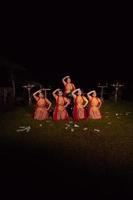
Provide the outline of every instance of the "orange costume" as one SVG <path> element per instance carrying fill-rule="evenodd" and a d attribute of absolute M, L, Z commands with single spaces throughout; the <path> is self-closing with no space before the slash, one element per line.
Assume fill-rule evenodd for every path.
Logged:
<path fill-rule="evenodd" d="M 56 101 L 56 104 L 55 109 L 53 114 L 53 118 L 55 121 L 62 120 L 68 120 L 68 114 L 66 109 L 65 106 L 69 101 L 66 97 L 56 95 L 55 97 Z"/>
<path fill-rule="evenodd" d="M 74 121 L 77 121 L 81 119 L 86 119 L 87 117 L 86 111 L 84 107 L 84 102 L 87 100 L 86 97 L 82 96 L 76 96 L 76 98 L 74 100 L 74 106 L 73 115 Z"/>
<path fill-rule="evenodd" d="M 75 87 L 73 83 L 66 83 L 65 86 L 65 95 L 69 94 L 70 93 L 75 90 Z"/>
<path fill-rule="evenodd" d="M 94 119 L 101 119 L 101 115 L 99 107 L 101 103 L 101 100 L 97 97 L 90 97 L 89 100 L 90 100 L 90 104 L 88 112 L 89 112 L 89 118 Z"/>
<path fill-rule="evenodd" d="M 39 120 L 44 120 L 48 118 L 48 112 L 47 108 L 50 103 L 50 102 L 47 98 L 43 98 L 35 97 L 36 101 L 37 101 L 36 106 L 35 112 L 34 115 L 34 119 Z"/>

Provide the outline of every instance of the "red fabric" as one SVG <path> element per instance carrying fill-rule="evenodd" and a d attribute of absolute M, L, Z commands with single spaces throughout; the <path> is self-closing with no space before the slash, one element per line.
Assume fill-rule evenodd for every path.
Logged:
<path fill-rule="evenodd" d="M 47 104 L 45 99 L 36 98 L 38 99 L 36 99 L 37 101 L 34 114 L 34 119 L 39 120 L 44 120 L 48 118 L 48 112 L 46 106 Z M 41 99 L 41 103 L 40 101 Z"/>
<path fill-rule="evenodd" d="M 67 91 L 66 87 L 67 89 L 67 84 L 69 83 L 66 83 L 65 88 L 64 95 L 67 95 L 66 91 Z M 71 83 L 72 87 L 72 92 L 74 89 L 74 85 L 75 84 Z"/>
<path fill-rule="evenodd" d="M 79 119 L 78 112 L 77 101 L 78 95 L 75 100 L 75 103 L 73 111 L 73 117 L 74 121 L 78 121 Z M 84 119 L 87 119 L 87 113 L 84 107 Z M 83 102 L 84 100 L 82 96 Z"/>
<path fill-rule="evenodd" d="M 56 102 L 55 111 L 54 109 L 53 117 L 54 121 L 58 121 L 59 119 L 57 117 L 58 113 L 59 101 L 59 97 L 58 95 Z M 65 121 L 66 120 L 68 120 L 68 115 L 66 111 Z M 65 100 L 63 96 L 64 104 L 65 106 Z"/>
<path fill-rule="evenodd" d="M 88 118 L 93 119 L 101 119 L 102 117 L 100 111 L 101 110 L 97 107 L 100 105 L 100 99 L 96 97 L 97 102 L 95 106 L 94 107 L 92 102 L 94 97 L 92 97 L 92 99 L 90 101 L 90 105 L 88 109 Z"/>
<path fill-rule="evenodd" d="M 96 106 L 99 106 L 100 102 L 99 98 L 97 97 L 92 97 L 90 101 L 90 106 L 91 106 L 93 99 L 94 98 L 98 99 L 97 100 L 97 104 L 99 105 Z"/>

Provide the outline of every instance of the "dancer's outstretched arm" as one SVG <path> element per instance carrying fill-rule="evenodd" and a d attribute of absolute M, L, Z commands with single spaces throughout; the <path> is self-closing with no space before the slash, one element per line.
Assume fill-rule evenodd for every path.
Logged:
<path fill-rule="evenodd" d="M 65 76 L 62 80 L 63 84 L 66 85 L 66 81 L 65 80 L 71 76 Z"/>
<path fill-rule="evenodd" d="M 100 109 L 102 105 L 102 102 L 99 98 L 99 104 L 98 108 Z"/>
<path fill-rule="evenodd" d="M 84 107 L 86 107 L 88 103 L 88 101 L 86 97 L 84 97 L 84 101 L 85 101 Z"/>
<path fill-rule="evenodd" d="M 46 98 L 46 101 L 49 106 L 48 106 L 47 110 L 49 110 L 51 107 L 52 103 Z"/>
<path fill-rule="evenodd" d="M 79 88 L 77 89 L 75 89 L 72 93 L 73 98 L 76 98 L 76 94 L 75 93 L 81 89 Z"/>
<path fill-rule="evenodd" d="M 65 99 L 66 103 L 64 107 L 66 108 L 70 103 L 70 100 L 66 98 Z"/>
<path fill-rule="evenodd" d="M 40 93 L 42 91 L 40 90 L 36 91 L 34 94 L 33 92 L 33 97 L 36 98 L 36 94 Z"/>
<path fill-rule="evenodd" d="M 88 97 L 90 101 L 92 98 L 91 94 L 96 91 L 94 90 L 91 91 L 87 93 L 87 97 Z"/>
<path fill-rule="evenodd" d="M 56 94 L 59 90 L 60 91 L 59 87 L 58 89 L 54 90 L 52 94 L 53 94 L 54 98 L 58 97 L 57 96 Z"/>
<path fill-rule="evenodd" d="M 95 92 L 95 90 L 93 90 L 89 92 L 88 91 L 87 96 Z"/>

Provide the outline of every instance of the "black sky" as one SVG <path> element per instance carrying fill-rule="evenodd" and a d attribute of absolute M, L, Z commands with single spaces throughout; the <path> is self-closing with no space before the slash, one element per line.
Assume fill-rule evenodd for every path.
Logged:
<path fill-rule="evenodd" d="M 67 74 L 72 76 L 77 82 L 82 80 L 85 84 L 88 80 L 93 81 L 101 80 L 105 81 L 118 79 L 127 81 L 132 80 L 131 70 L 132 64 L 131 39 L 130 41 L 131 28 L 126 21 L 124 21 L 122 17 L 114 18 L 103 16 L 102 18 L 91 16 L 91 20 L 86 20 L 76 16 L 69 20 L 65 19 L 65 20 L 61 17 L 44 20 L 39 20 L 35 18 L 25 18 L 23 23 L 23 19 L 16 24 L 9 23 L 9 24 L 3 32 L 3 36 L 1 38 L 1 49 L 0 53 L 2 57 L 13 61 L 28 68 L 32 74 L 33 78 L 43 80 L 44 77 L 51 82 L 56 80 Z"/>

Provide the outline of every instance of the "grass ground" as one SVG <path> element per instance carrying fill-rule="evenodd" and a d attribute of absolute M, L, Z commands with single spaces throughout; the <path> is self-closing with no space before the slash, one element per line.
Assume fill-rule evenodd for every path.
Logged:
<path fill-rule="evenodd" d="M 3 169 L 8 168 L 7 166 L 10 165 L 13 172 L 19 174 L 19 169 L 26 173 L 26 175 L 30 180 L 34 178 L 38 182 L 40 176 L 47 180 L 47 184 L 47 189 L 60 187 L 63 185 L 63 190 L 67 190 L 67 188 L 71 188 L 71 190 L 80 190 L 84 192 L 90 191 L 95 195 L 95 191 L 96 191 L 108 198 L 115 193 L 124 192 L 125 195 L 131 194 L 131 185 L 133 174 L 133 103 L 122 102 L 117 104 L 111 102 L 105 101 L 102 108 L 102 113 L 103 117 L 102 120 L 89 120 L 76 123 L 79 127 L 75 127 L 75 125 L 71 119 L 67 122 L 62 122 L 54 123 L 51 119 L 42 122 L 32 120 L 32 108 L 24 107 L 16 107 L 13 111 L 7 112 L 0 116 L 0 141 L 1 155 L 3 163 Z M 21 126 L 29 126 L 32 128 L 28 133 L 24 132 L 17 132 L 17 129 Z M 51 179 L 53 183 L 48 183 Z M 35 175 L 37 172 L 38 176 Z"/>

